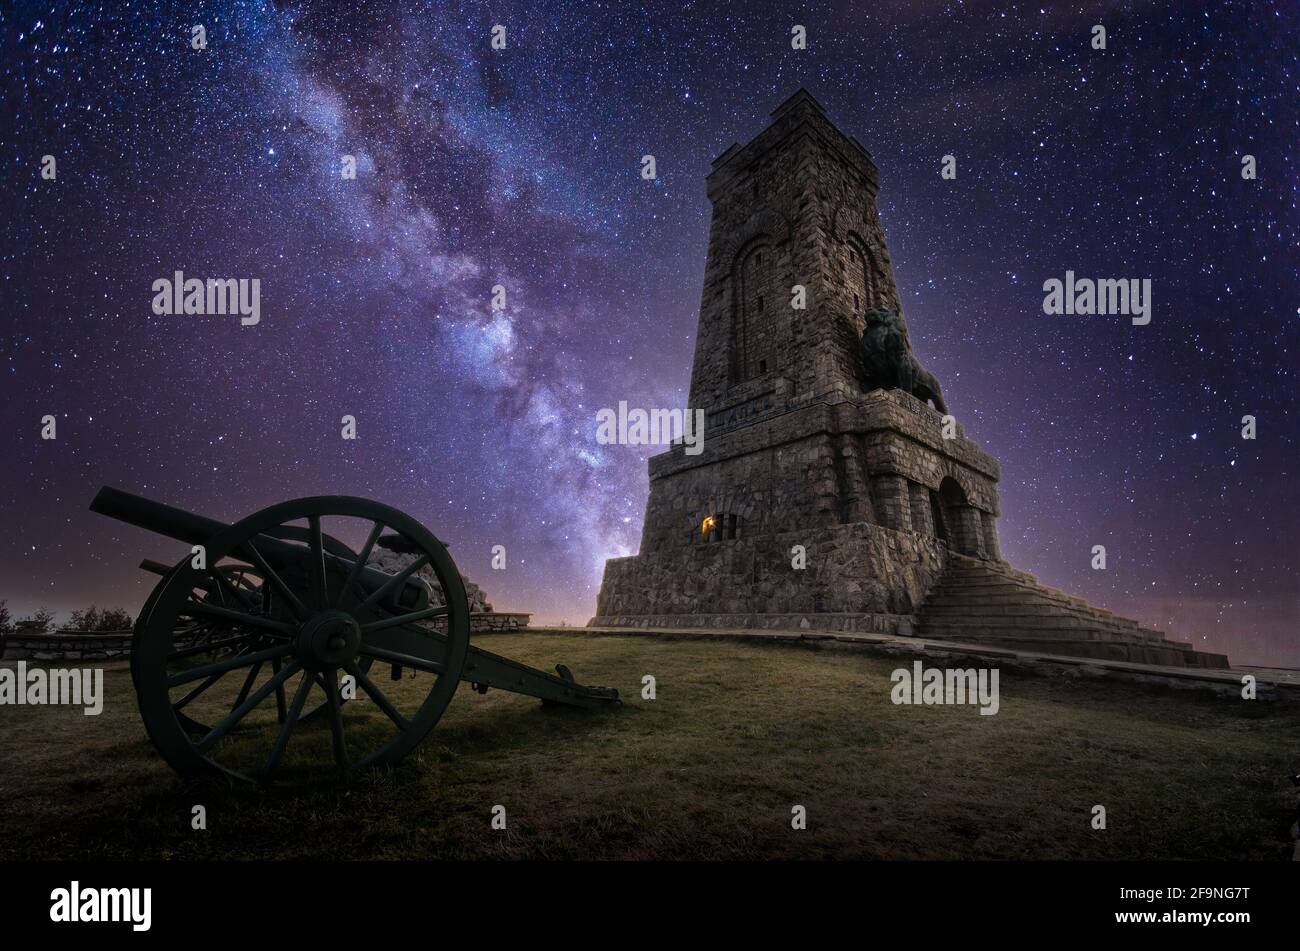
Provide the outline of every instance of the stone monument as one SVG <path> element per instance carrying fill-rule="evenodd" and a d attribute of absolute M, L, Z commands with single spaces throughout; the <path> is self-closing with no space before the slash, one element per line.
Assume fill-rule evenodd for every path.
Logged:
<path fill-rule="evenodd" d="M 688 406 L 705 411 L 703 452 L 690 456 L 680 444 L 649 460 L 650 489 L 639 555 L 607 560 L 593 626 L 805 629 L 906 634 L 1148 663 L 1226 667 L 1221 655 L 1204 654 L 1041 584 L 1002 562 L 997 539 L 999 463 L 970 440 L 944 404 L 938 381 L 922 368 L 911 348 L 876 203 L 879 174 L 866 148 L 832 124 L 819 102 L 801 89 L 774 111 L 771 124 L 744 147 L 734 143 L 715 160 L 706 184 L 713 211 Z"/>

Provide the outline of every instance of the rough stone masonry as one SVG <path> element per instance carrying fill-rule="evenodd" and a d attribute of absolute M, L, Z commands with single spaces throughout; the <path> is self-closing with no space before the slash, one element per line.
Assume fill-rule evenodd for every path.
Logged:
<path fill-rule="evenodd" d="M 953 426 L 946 430 L 939 410 L 898 389 L 864 391 L 860 342 L 868 309 L 902 310 L 876 204 L 879 176 L 867 149 L 830 122 L 822 105 L 802 89 L 775 110 L 771 124 L 746 145 L 733 144 L 715 160 L 706 184 L 713 211 L 688 406 L 705 410 L 704 452 L 688 456 L 680 443 L 649 460 L 650 488 L 639 555 L 607 560 L 593 626 L 810 628 L 908 634 L 931 626 L 934 636 L 962 638 L 961 618 L 943 613 L 944 596 L 955 593 L 998 610 L 982 616 L 969 638 L 1008 644 L 1043 638 L 1055 651 L 1147 662 L 1226 666 L 1220 655 L 1201 654 L 1054 590 L 1002 564 L 997 541 L 999 463 Z M 971 558 L 987 565 L 993 575 L 952 574 Z M 806 288 L 806 308 L 790 306 L 795 284 Z"/>

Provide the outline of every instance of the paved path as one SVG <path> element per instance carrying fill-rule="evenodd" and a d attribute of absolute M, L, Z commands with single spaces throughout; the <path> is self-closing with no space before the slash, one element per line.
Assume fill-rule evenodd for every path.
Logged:
<path fill-rule="evenodd" d="M 946 653 L 994 657 L 1029 663 L 1035 662 L 1091 668 L 1123 674 L 1174 679 L 1240 687 L 1243 675 L 1252 674 L 1259 684 L 1276 687 L 1300 700 L 1300 669 L 1272 668 L 1240 666 L 1225 670 L 1173 667 L 1047 654 L 970 643 L 883 634 L 781 630 L 692 628 L 670 629 L 623 627 L 570 628 L 538 629 L 570 634 L 605 634 L 670 638 L 737 640 L 756 642 L 784 642 L 814 646 L 832 642 L 869 649 L 927 654 Z"/>

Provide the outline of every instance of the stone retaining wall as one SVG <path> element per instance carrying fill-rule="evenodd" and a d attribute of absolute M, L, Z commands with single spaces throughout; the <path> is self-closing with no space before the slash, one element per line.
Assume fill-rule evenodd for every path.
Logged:
<path fill-rule="evenodd" d="M 696 614 L 595 616 L 589 623 L 589 627 L 614 627 L 652 630 L 697 629 L 722 630 L 750 629 L 766 631 L 868 633 L 896 636 L 913 636 L 915 619 L 913 615 L 808 613 L 804 614 Z"/>
<path fill-rule="evenodd" d="M 126 657 L 130 654 L 132 631 L 118 632 L 90 633 L 55 632 L 46 634 L 9 634 L 0 638 L 3 648 L 0 654 L 4 660 L 52 660 L 63 659 L 86 660 L 103 660 Z"/>
<path fill-rule="evenodd" d="M 528 627 L 531 613 L 488 612 L 486 613 L 470 613 L 470 633 L 492 631 L 510 631 L 523 629 Z"/>
<path fill-rule="evenodd" d="M 13 633 L 0 637 L 0 660 L 106 660 L 130 657 L 133 631 L 93 633 L 55 632 L 44 634 L 21 634 Z M 470 633 L 522 630 L 528 627 L 531 614 L 519 612 L 470 613 Z"/>

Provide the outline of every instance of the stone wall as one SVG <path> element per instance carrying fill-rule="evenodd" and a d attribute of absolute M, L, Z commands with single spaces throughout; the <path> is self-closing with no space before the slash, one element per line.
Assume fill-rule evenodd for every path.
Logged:
<path fill-rule="evenodd" d="M 53 632 L 45 634 L 7 634 L 0 638 L 0 659 L 9 660 L 106 660 L 130 656 L 132 631 L 88 634 L 84 633 Z"/>
<path fill-rule="evenodd" d="M 624 628 L 673 631 L 696 629 L 728 630 L 747 629 L 766 631 L 802 631 L 881 634 L 912 637 L 915 633 L 915 618 L 911 615 L 873 614 L 750 614 L 654 615 L 625 615 L 597 616 L 591 620 L 589 627 Z"/>
<path fill-rule="evenodd" d="M 863 522 L 828 527 L 814 532 L 786 532 L 721 541 L 608 560 L 592 625 L 620 623 L 613 618 L 638 616 L 761 615 L 911 615 L 925 599 L 944 567 L 948 550 L 936 540 Z M 803 570 L 792 567 L 794 545 L 805 545 L 807 561 Z M 709 626 L 689 623 L 683 617 L 681 626 Z"/>
<path fill-rule="evenodd" d="M 520 630 L 528 627 L 531 614 L 518 612 L 485 612 L 485 613 L 470 613 L 470 627 L 471 633 L 492 631 L 509 631 Z"/>
<path fill-rule="evenodd" d="M 706 428 L 702 454 L 689 457 L 679 446 L 650 459 L 650 493 L 641 541 L 642 554 L 700 544 L 703 520 L 709 516 L 734 516 L 738 537 L 805 530 L 863 521 L 932 538 L 938 534 L 934 515 L 945 480 L 952 480 L 960 491 L 959 508 L 970 507 L 971 512 L 948 511 L 947 538 L 969 538 L 961 551 L 996 558 L 996 532 L 998 463 L 963 436 L 959 425 L 955 439 L 942 438 L 942 416 L 901 391 L 878 390 L 855 398 L 797 406 L 713 433 Z"/>
<path fill-rule="evenodd" d="M 10 634 L 0 637 L 0 660 L 106 660 L 130 657 L 133 631 L 90 634 L 55 632 L 44 634 Z M 528 627 L 531 615 L 523 612 L 471 612 L 470 617 L 470 633 L 523 630 Z"/>

